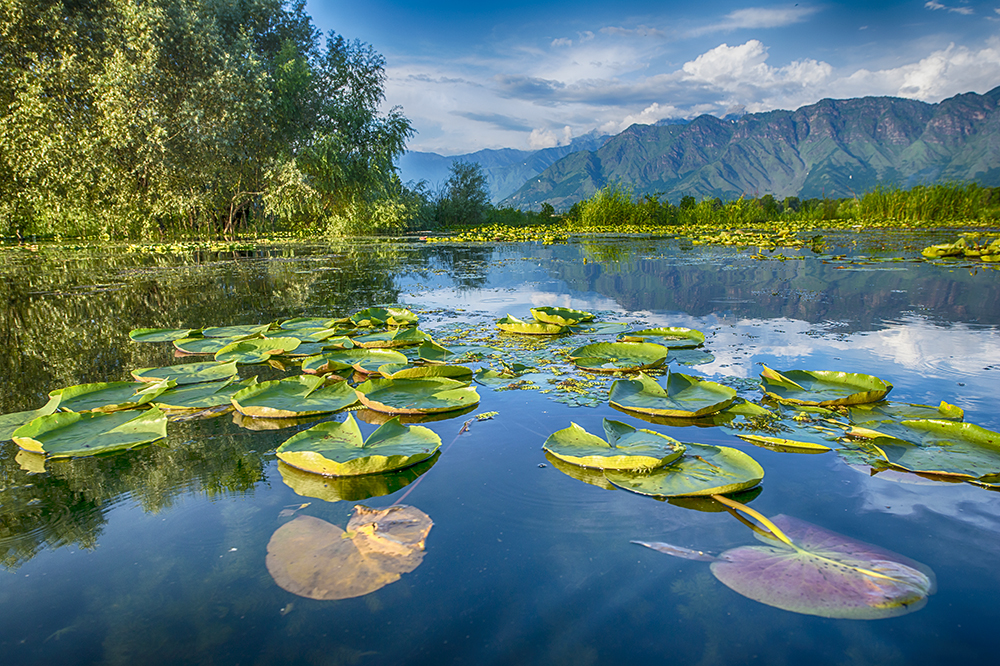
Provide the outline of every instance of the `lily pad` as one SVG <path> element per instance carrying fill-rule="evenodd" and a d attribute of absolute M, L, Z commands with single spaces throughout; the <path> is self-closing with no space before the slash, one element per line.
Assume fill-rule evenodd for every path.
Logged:
<path fill-rule="evenodd" d="M 529 309 L 534 319 L 540 322 L 554 324 L 561 326 L 569 326 L 579 323 L 593 320 L 594 314 L 584 311 L 559 307 L 546 306 Z"/>
<path fill-rule="evenodd" d="M 740 417 L 757 417 L 771 415 L 775 415 L 767 409 L 737 396 L 732 403 L 722 410 L 705 416 L 692 418 L 688 417 L 662 416 L 628 410 L 613 404 L 612 408 L 649 423 L 674 427 L 717 427 L 733 423 Z"/>
<path fill-rule="evenodd" d="M 478 403 L 480 399 L 476 389 L 467 383 L 447 378 L 391 379 L 373 378 L 359 385 L 355 389 L 361 402 L 367 407 L 373 410 L 393 414 L 427 414 L 466 409 Z"/>
<path fill-rule="evenodd" d="M 891 430 L 891 435 L 876 438 L 868 443 L 867 447 L 873 449 L 892 466 L 913 472 L 950 476 L 966 479 L 977 479 L 990 483 L 1000 482 L 1000 434 L 974 424 L 943 420 L 924 419 L 920 420 L 904 420 Z M 849 433 L 855 437 L 861 434 L 883 434 L 870 431 L 862 433 L 856 428 Z"/>
<path fill-rule="evenodd" d="M 352 368 L 362 374 L 373 374 L 379 372 L 379 368 L 388 364 L 406 364 L 408 360 L 405 355 L 397 351 L 385 349 L 347 349 L 327 352 L 302 360 L 302 372 L 309 374 L 325 374 L 348 368 Z"/>
<path fill-rule="evenodd" d="M 385 473 L 335 477 L 318 475 L 300 470 L 279 460 L 278 469 L 284 483 L 300 496 L 318 499 L 329 502 L 346 501 L 361 501 L 374 497 L 389 495 L 405 487 L 430 470 L 442 454 L 438 451 L 431 457 L 407 468 Z"/>
<path fill-rule="evenodd" d="M 266 363 L 271 357 L 294 351 L 299 346 L 300 341 L 294 338 L 259 338 L 241 340 L 230 343 L 216 352 L 215 359 L 220 362 L 235 361 L 240 364 L 251 364 Z"/>
<path fill-rule="evenodd" d="M 357 397 L 353 389 L 343 381 L 325 387 L 323 378 L 311 375 L 300 375 L 283 379 L 264 382 L 244 389 L 234 394 L 232 398 L 232 405 L 241 413 L 247 416 L 269 418 L 296 418 L 337 411 L 357 402 Z"/>
<path fill-rule="evenodd" d="M 567 331 L 567 327 L 556 324 L 534 321 L 525 321 L 509 314 L 496 322 L 497 327 L 504 331 L 522 334 L 533 335 L 556 335 L 561 334 Z"/>
<path fill-rule="evenodd" d="M 242 337 L 220 338 L 191 337 L 174 340 L 173 344 L 176 349 L 184 354 L 195 355 L 213 355 L 228 345 L 243 339 Z"/>
<path fill-rule="evenodd" d="M 378 428 L 365 440 L 352 414 L 348 414 L 345 422 L 328 421 L 296 434 L 278 447 L 276 456 L 285 463 L 304 471 L 325 476 L 350 476 L 382 473 L 411 466 L 433 456 L 441 444 L 440 437 L 431 430 L 421 426 L 403 426 L 394 418 Z"/>
<path fill-rule="evenodd" d="M 569 352 L 569 358 L 579 367 L 594 372 L 634 371 L 658 367 L 666 360 L 669 350 L 661 345 L 638 342 L 617 342 L 615 343 L 596 343 L 583 346 Z"/>
<path fill-rule="evenodd" d="M 797 613 L 829 618 L 852 619 L 878 619 L 898 616 L 917 610 L 925 605 L 927 596 L 935 591 L 934 575 L 928 568 L 910 559 L 876 546 L 852 539 L 789 516 L 778 515 L 772 521 L 789 539 L 790 543 L 767 537 L 760 539 L 768 545 L 745 546 L 725 551 L 717 557 L 661 543 L 634 542 L 671 555 L 712 562 L 710 571 L 724 584 L 743 596 L 770 606 Z"/>
<path fill-rule="evenodd" d="M 457 362 L 496 353 L 496 349 L 478 345 L 454 345 L 446 347 L 428 339 L 417 347 L 418 358 L 422 361 L 435 364 Z"/>
<path fill-rule="evenodd" d="M 882 401 L 874 403 L 851 406 L 849 410 L 851 422 L 861 425 L 876 423 L 895 422 L 903 420 L 926 419 L 937 419 L 962 421 L 964 417 L 964 409 L 943 401 L 936 407 L 927 405 Z"/>
<path fill-rule="evenodd" d="M 722 429 L 743 440 L 762 447 L 785 452 L 804 453 L 822 453 L 832 450 L 838 437 L 843 435 L 844 430 L 837 431 L 833 429 L 819 428 L 809 424 L 802 424 L 789 420 L 782 420 L 780 424 L 781 432 L 776 434 L 766 434 L 754 433 L 727 427 Z"/>
<path fill-rule="evenodd" d="M 588 484 L 607 490 L 617 490 L 614 485 L 610 483 L 604 475 L 603 470 L 584 467 L 566 462 L 546 451 L 545 455 L 547 462 L 554 468 L 566 475 L 570 477 Z"/>
<path fill-rule="evenodd" d="M 330 328 L 331 319 L 319 317 L 299 317 L 283 321 L 279 324 L 279 328 L 287 330 L 314 329 L 326 329 Z"/>
<path fill-rule="evenodd" d="M 666 361 L 666 363 L 677 362 L 678 364 L 690 366 L 700 365 L 714 362 L 716 357 L 709 352 L 697 349 L 685 349 L 671 349 Z"/>
<path fill-rule="evenodd" d="M 56 410 L 60 400 L 59 396 L 50 397 L 46 404 L 39 409 L 5 414 L 0 415 L 0 442 L 6 441 L 10 439 L 14 431 L 38 417 L 53 414 Z"/>
<path fill-rule="evenodd" d="M 397 504 L 384 509 L 372 509 L 358 505 L 345 531 L 332 524 L 317 518 L 301 515 L 276 530 L 267 544 L 266 567 L 278 586 L 296 595 L 317 600 L 334 600 L 360 597 L 375 591 L 399 579 L 403 573 L 413 571 L 422 561 L 426 539 L 433 524 L 426 514 L 412 507 Z"/>
<path fill-rule="evenodd" d="M 605 476 L 614 486 L 640 494 L 659 497 L 698 496 L 729 493 L 749 489 L 761 482 L 765 470 L 751 457 L 735 448 L 686 443 L 683 455 L 673 463 L 644 474 L 615 470 L 605 470 Z"/>
<path fill-rule="evenodd" d="M 425 365 L 412 367 L 398 364 L 388 364 L 380 367 L 379 371 L 382 376 L 391 379 L 412 379 L 430 377 L 444 377 L 466 382 L 471 381 L 473 377 L 472 369 L 464 366 L 454 365 Z"/>
<path fill-rule="evenodd" d="M 270 323 L 260 325 L 241 325 L 218 327 L 213 327 L 202 329 L 202 336 L 209 338 L 231 338 L 248 337 L 266 333 L 271 327 Z"/>
<path fill-rule="evenodd" d="M 705 337 L 703 333 L 694 329 L 679 327 L 661 327 L 659 328 L 645 329 L 626 333 L 619 338 L 623 341 L 632 342 L 645 342 L 658 344 L 672 349 L 693 348 L 704 344 Z"/>
<path fill-rule="evenodd" d="M 178 385 L 183 385 L 204 382 L 213 382 L 231 378 L 237 374 L 237 365 L 234 360 L 228 363 L 208 362 L 199 362 L 162 367 L 142 368 L 132 371 L 132 376 L 139 382 L 153 383 L 164 380 L 172 380 Z"/>
<path fill-rule="evenodd" d="M 12 435 L 13 441 L 22 449 L 52 457 L 86 456 L 132 448 L 164 438 L 166 434 L 167 417 L 158 409 L 154 407 L 144 411 L 121 411 L 109 413 L 93 412 L 89 413 L 63 412 L 39 417 L 17 429 Z"/>
<path fill-rule="evenodd" d="M 353 314 L 349 319 L 351 323 L 360 328 L 375 328 L 385 326 L 396 327 L 416 325 L 419 319 L 417 315 L 408 309 L 397 307 L 371 307 L 359 311 Z"/>
<path fill-rule="evenodd" d="M 190 337 L 199 332 L 199 329 L 175 329 L 153 328 L 136 328 L 129 332 L 129 338 L 136 342 L 171 342 L 181 339 Z"/>
<path fill-rule="evenodd" d="M 186 411 L 207 409 L 223 406 L 231 406 L 231 398 L 239 391 L 257 384 L 256 376 L 240 382 L 235 381 L 235 376 L 226 380 L 214 382 L 204 382 L 196 384 L 185 385 L 170 389 L 158 395 L 152 402 L 161 409 L 176 411 Z"/>
<path fill-rule="evenodd" d="M 660 416 L 692 418 L 705 416 L 722 411 L 736 399 L 736 391 L 727 386 L 681 373 L 669 373 L 666 389 L 641 371 L 636 379 L 615 381 L 611 388 L 609 400 L 611 405 L 625 410 Z"/>
<path fill-rule="evenodd" d="M 397 328 L 381 332 L 358 336 L 351 338 L 355 345 L 364 348 L 390 348 L 416 345 L 431 339 L 430 335 L 416 328 Z"/>
<path fill-rule="evenodd" d="M 83 384 L 55 390 L 49 393 L 50 398 L 59 398 L 59 411 L 86 412 L 95 411 L 106 412 L 133 409 L 149 403 L 166 390 L 175 386 L 174 382 L 166 379 L 155 383 L 133 382 L 116 382 Z"/>
<path fill-rule="evenodd" d="M 607 441 L 586 431 L 575 423 L 550 435 L 543 444 L 543 449 L 554 456 L 572 464 L 590 468 L 638 471 L 646 471 L 669 464 L 680 457 L 684 451 L 684 445 L 671 438 L 651 430 L 637 429 L 622 422 L 604 419 L 603 423 Z"/>
<path fill-rule="evenodd" d="M 853 405 L 876 402 L 884 398 L 893 389 L 891 384 L 871 375 L 833 371 L 810 371 L 794 370 L 781 373 L 765 366 L 761 374 L 763 382 L 762 387 L 766 394 L 783 403 L 820 406 Z"/>

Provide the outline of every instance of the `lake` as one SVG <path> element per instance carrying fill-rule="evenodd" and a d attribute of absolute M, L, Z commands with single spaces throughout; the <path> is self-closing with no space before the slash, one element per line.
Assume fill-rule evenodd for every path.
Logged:
<path fill-rule="evenodd" d="M 322 491 L 276 460 L 275 448 L 314 423 L 260 422 L 229 413 L 169 422 L 165 441 L 115 455 L 40 462 L 9 441 L 0 444 L 0 647 L 5 664 L 605 664 L 650 662 L 688 664 L 935 664 L 994 658 L 1000 584 L 1000 494 L 983 487 L 873 468 L 837 450 L 811 455 L 752 445 L 722 427 L 669 418 L 654 424 L 608 405 L 611 377 L 585 376 L 566 359 L 565 352 L 584 343 L 610 341 L 625 328 L 688 327 L 705 333 L 704 355 L 669 362 L 669 369 L 728 385 L 749 401 L 761 402 L 760 364 L 779 370 L 832 370 L 870 374 L 892 383 L 891 402 L 961 406 L 966 422 L 1000 431 L 1000 272 L 967 262 L 922 262 L 919 247 L 952 239 L 952 234 L 888 235 L 829 235 L 824 254 L 797 250 L 756 255 L 757 249 L 698 247 L 674 238 L 594 238 L 557 245 L 530 243 L 489 246 L 392 240 L 276 245 L 233 251 L 185 248 L 168 253 L 46 245 L 1 251 L 0 414 L 40 408 L 50 391 L 78 384 L 130 380 L 130 370 L 206 359 L 176 357 L 171 343 L 132 343 L 130 329 L 266 324 L 296 317 L 344 317 L 369 306 L 398 302 L 420 316 L 420 328 L 446 344 L 489 345 L 497 354 L 467 365 L 478 369 L 504 358 L 538 368 L 514 383 L 475 384 L 481 401 L 473 410 L 422 423 L 441 438 L 441 454 L 404 479 Z M 766 472 L 757 495 L 742 499 L 765 516 L 787 515 L 912 559 L 933 570 L 938 587 L 920 610 L 878 620 L 835 619 L 785 611 L 740 595 L 716 579 L 707 563 L 673 557 L 631 542 L 659 542 L 715 553 L 757 542 L 749 528 L 709 500 L 659 500 L 570 474 L 541 449 L 549 435 L 574 423 L 598 435 L 606 417 L 690 443 L 737 448 L 755 459 Z M 268 543 L 279 529 L 304 516 L 344 528 L 357 504 L 380 509 L 397 503 L 414 507 L 433 520 L 420 564 L 379 589 L 355 598 L 317 601 L 282 589 L 267 568 Z M 606 328 L 547 339 L 499 332 L 493 322 L 507 314 L 525 318 L 538 305 L 589 310 Z M 283 366 L 240 365 L 240 376 L 267 380 L 300 374 L 293 361 Z M 378 414 L 351 412 L 366 437 L 377 428 Z"/>

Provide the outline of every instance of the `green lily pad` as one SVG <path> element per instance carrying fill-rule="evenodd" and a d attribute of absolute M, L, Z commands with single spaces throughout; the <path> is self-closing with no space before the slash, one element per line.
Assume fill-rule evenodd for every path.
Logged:
<path fill-rule="evenodd" d="M 439 450 L 433 456 L 409 467 L 391 472 L 338 477 L 324 476 L 300 470 L 279 459 L 278 469 L 284 483 L 300 496 L 318 499 L 329 502 L 346 501 L 361 501 L 374 497 L 389 495 L 407 486 L 432 468 L 441 455 Z"/>
<path fill-rule="evenodd" d="M 228 363 L 206 362 L 190 363 L 163 367 L 143 368 L 131 371 L 132 376 L 139 382 L 153 383 L 164 380 L 172 380 L 178 385 L 218 381 L 230 378 L 237 374 L 237 365 L 234 360 Z"/>
<path fill-rule="evenodd" d="M 480 399 L 475 389 L 467 383 L 447 378 L 397 379 L 370 379 L 356 387 L 359 399 L 368 409 L 391 414 L 427 414 L 465 409 L 478 403 Z"/>
<path fill-rule="evenodd" d="M 318 414 L 334 412 L 349 406 L 357 402 L 357 397 L 353 389 L 344 382 L 338 382 L 330 386 L 324 386 L 324 378 L 311 375 L 300 375 L 279 380 L 269 381 L 246 388 L 233 395 L 232 404 L 241 413 L 248 416 L 267 418 L 298 418 Z"/>
<path fill-rule="evenodd" d="M 154 407 L 143 411 L 121 411 L 109 413 L 93 412 L 89 413 L 63 412 L 39 417 L 17 429 L 11 438 L 22 449 L 52 457 L 86 456 L 131 448 L 165 438 L 167 418 L 159 409 Z"/>
<path fill-rule="evenodd" d="M 375 328 L 385 326 L 396 327 L 416 325 L 420 318 L 409 309 L 397 307 L 371 307 L 359 311 L 353 314 L 349 319 L 351 323 L 360 328 Z"/>
<path fill-rule="evenodd" d="M 129 338 L 136 342 L 171 342 L 181 339 L 190 337 L 199 332 L 199 329 L 174 329 L 152 328 L 136 328 L 129 332 Z"/>
<path fill-rule="evenodd" d="M 202 336 L 208 338 L 235 338 L 255 336 L 266 332 L 271 329 L 271 324 L 265 324 L 261 325 L 241 325 L 218 327 L 213 327 L 202 329 Z"/>
<path fill-rule="evenodd" d="M 252 364 L 265 363 L 273 356 L 280 355 L 294 351 L 299 345 L 300 341 L 294 338 L 258 338 L 256 339 L 246 339 L 233 342 L 218 350 L 215 354 L 216 361 L 222 362 L 235 361 L 240 364 Z"/>
<path fill-rule="evenodd" d="M 554 324 L 561 326 L 569 326 L 579 323 L 593 320 L 594 314 L 584 311 L 560 307 L 544 306 L 546 307 L 531 308 L 530 311 L 536 321 L 545 323 Z"/>
<path fill-rule="evenodd" d="M 789 538 L 790 544 L 771 538 L 761 538 L 767 545 L 744 546 L 728 550 L 716 557 L 663 543 L 637 543 L 674 556 L 712 562 L 711 570 L 717 579 L 741 595 L 764 604 L 792 612 L 829 618 L 852 619 L 878 619 L 899 616 L 917 610 L 925 605 L 927 596 L 935 591 L 934 574 L 926 567 L 910 559 L 876 546 L 852 539 L 789 516 L 778 515 L 772 521 Z"/>
<path fill-rule="evenodd" d="M 351 338 L 355 345 L 364 348 L 390 348 L 416 345 L 431 339 L 430 335 L 416 328 L 397 328 L 381 332 L 358 336 Z"/>
<path fill-rule="evenodd" d="M 759 446 L 785 452 L 806 453 L 821 453 L 829 451 L 835 446 L 838 437 L 843 435 L 846 430 L 821 427 L 807 423 L 801 424 L 790 419 L 780 421 L 779 425 L 781 432 L 774 434 L 766 434 L 754 433 L 729 427 L 722 427 L 725 431 L 743 440 Z"/>
<path fill-rule="evenodd" d="M 302 363 L 302 372 L 310 374 L 325 374 L 348 368 L 352 368 L 358 372 L 365 375 L 378 373 L 380 367 L 390 364 L 406 364 L 408 359 L 405 355 L 397 351 L 385 349 L 366 349 L 360 348 L 331 351 L 305 359 Z"/>
<path fill-rule="evenodd" d="M 762 387 L 766 394 L 781 402 L 791 404 L 826 406 L 839 405 L 853 405 L 876 402 L 884 398 L 893 389 L 891 384 L 871 375 L 833 371 L 809 371 L 795 370 L 779 373 L 765 366 L 761 374 L 763 382 Z"/>
<path fill-rule="evenodd" d="M 379 371 L 382 376 L 391 379 L 414 379 L 428 377 L 444 377 L 466 382 L 471 381 L 473 377 L 472 369 L 464 366 L 452 365 L 427 365 L 411 367 L 406 365 L 396 364 L 388 364 L 380 367 Z"/>
<path fill-rule="evenodd" d="M 704 344 L 705 337 L 702 332 L 692 329 L 681 327 L 661 327 L 659 328 L 645 329 L 626 333 L 619 338 L 623 341 L 655 343 L 672 349 L 693 348 Z"/>
<path fill-rule="evenodd" d="M 601 469 L 588 468 L 566 462 L 546 451 L 545 455 L 547 462 L 554 468 L 566 475 L 570 477 L 588 484 L 607 490 L 618 490 L 607 479 Z"/>
<path fill-rule="evenodd" d="M 573 422 L 569 427 L 552 433 L 543 444 L 542 449 L 569 463 L 589 468 L 637 471 L 646 471 L 669 464 L 681 456 L 685 446 L 671 438 L 651 430 L 637 429 L 622 422 L 604 419 L 603 423 L 607 441 L 588 432 Z"/>
<path fill-rule="evenodd" d="M 596 343 L 583 346 L 569 352 L 569 358 L 579 367 L 594 372 L 634 371 L 658 367 L 666 360 L 669 350 L 661 345 L 638 342 L 617 342 L 615 343 Z"/>
<path fill-rule="evenodd" d="M 427 363 L 452 363 L 496 353 L 497 350 L 488 347 L 476 345 L 454 345 L 446 347 L 428 339 L 417 347 L 418 358 Z"/>
<path fill-rule="evenodd" d="M 609 400 L 611 405 L 625 410 L 659 416 L 692 418 L 705 416 L 722 411 L 736 399 L 736 391 L 724 385 L 680 373 L 669 373 L 666 389 L 641 371 L 636 379 L 615 381 L 611 388 Z"/>
<path fill-rule="evenodd" d="M 547 323 L 535 321 L 525 321 L 509 314 L 496 322 L 497 327 L 504 331 L 530 335 L 556 335 L 561 334 L 567 331 L 567 327 L 556 324 Z"/>
<path fill-rule="evenodd" d="M 313 317 L 299 317 L 283 321 L 279 324 L 279 328 L 287 330 L 314 329 L 326 329 L 330 328 L 331 318 Z"/>
<path fill-rule="evenodd" d="M 849 410 L 851 422 L 860 425 L 907 420 L 924 419 L 936 419 L 962 421 L 964 417 L 964 409 L 943 401 L 936 407 L 926 405 L 881 401 L 874 403 L 850 406 Z"/>
<path fill-rule="evenodd" d="M 1000 480 L 1000 434 L 973 424 L 944 420 L 922 419 L 903 421 L 890 431 L 891 435 L 876 438 L 867 444 L 867 448 L 873 449 L 892 466 L 912 472 L 950 476 L 966 479 L 978 479 L 990 483 Z M 851 430 L 852 436 L 858 436 L 858 428 Z"/>
<path fill-rule="evenodd" d="M 60 396 L 55 396 L 50 398 L 44 406 L 39 409 L 5 414 L 0 415 L 0 442 L 10 440 L 13 432 L 20 427 L 41 416 L 46 416 L 54 413 L 58 407 Z"/>
<path fill-rule="evenodd" d="M 242 337 L 224 338 L 215 338 L 191 337 L 173 341 L 174 347 L 179 351 L 186 354 L 195 355 L 213 355 L 228 345 L 243 339 Z"/>
<path fill-rule="evenodd" d="M 209 409 L 215 407 L 232 406 L 231 399 L 236 393 L 257 384 L 256 376 L 243 381 L 237 382 L 235 376 L 222 381 L 185 385 L 168 390 L 157 396 L 152 402 L 161 409 L 175 411 L 187 411 Z"/>
<path fill-rule="evenodd" d="M 59 411 L 86 412 L 94 411 L 105 412 L 133 409 L 149 403 L 166 390 L 175 386 L 174 381 L 162 380 L 155 383 L 127 382 L 93 383 L 73 386 L 49 392 L 50 397 L 59 399 Z"/>
<path fill-rule="evenodd" d="M 741 417 L 775 416 L 772 412 L 761 406 L 737 396 L 732 403 L 722 410 L 705 416 L 692 418 L 688 417 L 661 416 L 628 410 L 612 404 L 613 408 L 634 417 L 653 424 L 675 427 L 716 427 L 730 424 Z"/>
<path fill-rule="evenodd" d="M 431 430 L 421 426 L 403 426 L 395 418 L 382 425 L 364 441 L 358 424 L 349 413 L 346 422 L 327 421 L 295 435 L 279 446 L 276 453 L 279 459 L 292 466 L 311 473 L 327 476 L 349 476 L 382 473 L 411 466 L 433 456 L 442 443 L 440 437 Z"/>
<path fill-rule="evenodd" d="M 751 488 L 759 483 L 764 475 L 764 470 L 752 457 L 734 448 L 686 443 L 683 455 L 670 465 L 655 469 L 648 473 L 637 473 L 615 470 L 605 470 L 605 476 L 615 486 L 635 493 L 657 497 L 696 496 L 730 493 Z"/>

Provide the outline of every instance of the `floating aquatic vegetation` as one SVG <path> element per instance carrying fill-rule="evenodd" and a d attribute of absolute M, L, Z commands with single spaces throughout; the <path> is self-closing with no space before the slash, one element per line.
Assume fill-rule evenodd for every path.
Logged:
<path fill-rule="evenodd" d="M 473 369 L 464 366 L 437 364 L 411 367 L 400 364 L 388 364 L 379 367 L 379 372 L 383 377 L 394 380 L 401 379 L 414 379 L 430 377 L 444 377 L 466 382 L 473 380 Z"/>
<path fill-rule="evenodd" d="M 337 600 L 364 596 L 398 580 L 404 574 L 414 570 L 422 562 L 425 541 L 433 524 L 428 516 L 414 507 L 399 505 L 374 510 L 359 504 L 344 530 L 318 518 L 301 515 L 276 530 L 267 545 L 266 567 L 278 586 L 296 595 L 319 600 Z"/>
<path fill-rule="evenodd" d="M 152 403 L 161 409 L 175 411 L 188 411 L 208 409 L 215 407 L 224 406 L 232 407 L 232 397 L 239 391 L 257 384 L 256 376 L 240 382 L 233 376 L 226 380 L 185 385 L 170 389 L 160 394 L 153 399 Z"/>
<path fill-rule="evenodd" d="M 238 325 L 218 327 L 211 327 L 202 329 L 201 333 L 203 337 L 210 338 L 244 338 L 263 334 L 270 330 L 272 324 L 260 324 L 256 325 Z"/>
<path fill-rule="evenodd" d="M 280 460 L 278 462 L 278 469 L 284 483 L 300 496 L 318 499 L 329 502 L 346 501 L 359 501 L 391 494 L 405 487 L 430 470 L 442 454 L 438 451 L 432 456 L 414 465 L 391 472 L 337 477 L 320 475 L 300 470 Z"/>
<path fill-rule="evenodd" d="M 891 384 L 871 375 L 833 371 L 813 371 L 793 370 L 780 373 L 765 366 L 761 374 L 762 388 L 767 395 L 783 403 L 824 406 L 845 405 L 853 405 L 876 402 L 884 398 L 894 388 Z"/>
<path fill-rule="evenodd" d="M 279 380 L 268 381 L 245 388 L 234 394 L 232 398 L 232 405 L 241 413 L 247 416 L 269 418 L 295 418 L 338 411 L 357 402 L 357 396 L 354 390 L 344 382 L 338 382 L 327 387 L 322 377 L 311 375 L 300 375 Z"/>
<path fill-rule="evenodd" d="M 553 324 L 560 326 L 570 326 L 582 322 L 593 321 L 594 315 L 589 312 L 567 308 L 548 306 L 531 308 L 530 311 L 536 321 Z"/>
<path fill-rule="evenodd" d="M 331 351 L 304 359 L 301 368 L 304 373 L 322 375 L 350 368 L 364 375 L 378 373 L 380 368 L 387 365 L 405 365 L 408 361 L 407 357 L 399 351 L 386 349 L 369 349 L 358 348 Z"/>
<path fill-rule="evenodd" d="M 932 245 L 923 249 L 920 254 L 927 259 L 934 259 L 952 257 L 960 257 L 976 259 L 986 262 L 1000 262 L 1000 238 L 994 238 L 990 243 L 988 237 L 984 239 L 970 236 L 962 236 L 953 243 Z"/>
<path fill-rule="evenodd" d="M 684 443 L 685 448 L 682 455 L 670 464 L 645 473 L 637 473 L 619 470 L 605 470 L 605 476 L 614 486 L 640 494 L 658 497 L 699 496 L 730 493 L 751 488 L 759 484 L 764 475 L 764 470 L 752 457 L 735 448 L 689 443 Z"/>
<path fill-rule="evenodd" d="M 612 386 L 609 399 L 611 405 L 632 412 L 638 412 L 652 415 L 689 418 L 701 417 L 722 411 L 736 399 L 736 391 L 720 384 L 681 373 L 669 373 L 665 388 L 641 371 L 636 379 L 616 380 Z"/>
<path fill-rule="evenodd" d="M 285 463 L 304 471 L 325 476 L 350 476 L 383 473 L 412 466 L 433 456 L 441 446 L 440 437 L 427 427 L 402 425 L 394 418 L 383 424 L 365 440 L 352 414 L 348 414 L 346 422 L 327 421 L 295 435 L 277 447 L 277 457 Z"/>
<path fill-rule="evenodd" d="M 651 430 L 637 429 L 622 422 L 604 419 L 603 423 L 606 440 L 592 434 L 574 423 L 567 428 L 552 433 L 543 444 L 543 450 L 570 464 L 591 468 L 637 471 L 646 471 L 669 464 L 681 456 L 685 446 L 671 438 Z"/>
<path fill-rule="evenodd" d="M 391 414 L 426 414 L 464 409 L 479 403 L 480 398 L 475 388 L 464 382 L 442 377 L 430 377 L 418 379 L 396 379 L 372 378 L 359 385 L 355 389 L 361 402 L 370 409 Z"/>
<path fill-rule="evenodd" d="M 220 350 L 231 344 L 243 339 L 242 337 L 218 338 L 196 337 L 191 337 L 174 340 L 173 343 L 174 347 L 180 352 L 191 355 L 214 355 Z"/>
<path fill-rule="evenodd" d="M 10 439 L 14 431 L 38 417 L 53 414 L 57 409 L 60 398 L 57 396 L 50 398 L 44 406 L 39 409 L 5 414 L 0 415 L 0 442 L 6 441 Z"/>
<path fill-rule="evenodd" d="M 141 382 L 153 383 L 164 380 L 174 381 L 177 385 L 181 385 L 204 382 L 213 382 L 231 378 L 237 374 L 237 364 L 234 360 L 227 363 L 209 362 L 199 362 L 162 367 L 140 368 L 130 372 L 135 380 Z"/>
<path fill-rule="evenodd" d="M 418 323 L 419 317 L 408 309 L 399 307 L 371 307 L 359 311 L 351 315 L 349 319 L 350 323 L 359 328 L 377 328 L 385 326 L 395 327 L 408 326 L 414 326 Z"/>
<path fill-rule="evenodd" d="M 877 546 L 858 541 L 789 516 L 780 515 L 770 520 L 746 506 L 723 497 L 713 498 L 737 510 L 750 514 L 762 523 L 763 529 L 751 524 L 757 537 L 767 545 L 744 546 L 728 550 L 717 556 L 660 542 L 633 542 L 676 557 L 710 562 L 713 575 L 724 584 L 743 596 L 770 606 L 797 613 L 838 619 L 880 619 L 907 614 L 923 607 L 936 586 L 933 572 L 917 562 Z"/>
<path fill-rule="evenodd" d="M 363 348 L 390 348 L 417 345 L 431 339 L 430 335 L 414 327 L 390 329 L 386 331 L 358 336 L 351 338 L 354 344 Z"/>
<path fill-rule="evenodd" d="M 136 328 L 129 332 L 129 338 L 136 342 L 172 342 L 176 340 L 192 337 L 201 332 L 200 329 L 174 329 L 152 328 Z"/>
<path fill-rule="evenodd" d="M 579 367 L 592 372 L 630 372 L 659 367 L 665 362 L 669 353 L 669 349 L 661 345 L 642 342 L 609 342 L 585 345 L 570 351 L 568 357 Z"/>
<path fill-rule="evenodd" d="M 298 339 L 287 337 L 271 338 L 244 339 L 232 342 L 218 350 L 215 354 L 215 359 L 220 362 L 235 361 L 240 364 L 252 364 L 265 363 L 272 357 L 295 351 L 300 344 Z"/>
<path fill-rule="evenodd" d="M 628 332 L 620 336 L 620 340 L 628 342 L 645 342 L 658 344 L 671 349 L 678 349 L 693 348 L 703 345 L 706 339 L 702 332 L 692 329 L 681 327 L 662 327 Z"/>
<path fill-rule="evenodd" d="M 106 412 L 133 409 L 150 403 L 160 394 L 176 385 L 172 380 L 161 380 L 154 383 L 138 382 L 117 382 L 82 384 L 55 390 L 49 393 L 50 398 L 58 398 L 58 409 L 62 411 L 83 412 Z"/>
<path fill-rule="evenodd" d="M 66 457 L 87 456 L 129 449 L 165 438 L 167 418 L 159 409 L 153 407 L 146 410 L 125 410 L 107 413 L 101 412 L 80 413 L 76 412 L 62 412 L 39 417 L 16 429 L 12 434 L 13 441 L 22 449 L 51 457 Z"/>
<path fill-rule="evenodd" d="M 504 331 L 528 335 L 558 335 L 567 332 L 567 327 L 561 325 L 536 321 L 526 321 L 509 314 L 507 316 L 497 321 L 495 326 Z"/>

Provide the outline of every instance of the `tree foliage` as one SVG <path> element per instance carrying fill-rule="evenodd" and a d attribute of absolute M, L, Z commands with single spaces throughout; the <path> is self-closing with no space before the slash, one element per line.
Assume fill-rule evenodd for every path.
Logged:
<path fill-rule="evenodd" d="M 458 161 L 450 165 L 450 175 L 438 202 L 438 221 L 446 225 L 478 225 L 483 222 L 490 207 L 487 179 L 478 163 Z"/>
<path fill-rule="evenodd" d="M 384 59 L 369 46 L 333 33 L 323 38 L 305 12 L 305 0 L 5 0 L 0 5 L 0 75 L 6 83 L 0 91 L 0 234 L 134 235 L 170 228 L 230 233 L 249 220 L 267 218 L 287 228 L 334 221 L 363 208 L 377 224 L 380 211 L 389 207 L 400 186 L 393 164 L 413 130 L 399 108 L 379 113 L 384 97 Z"/>

